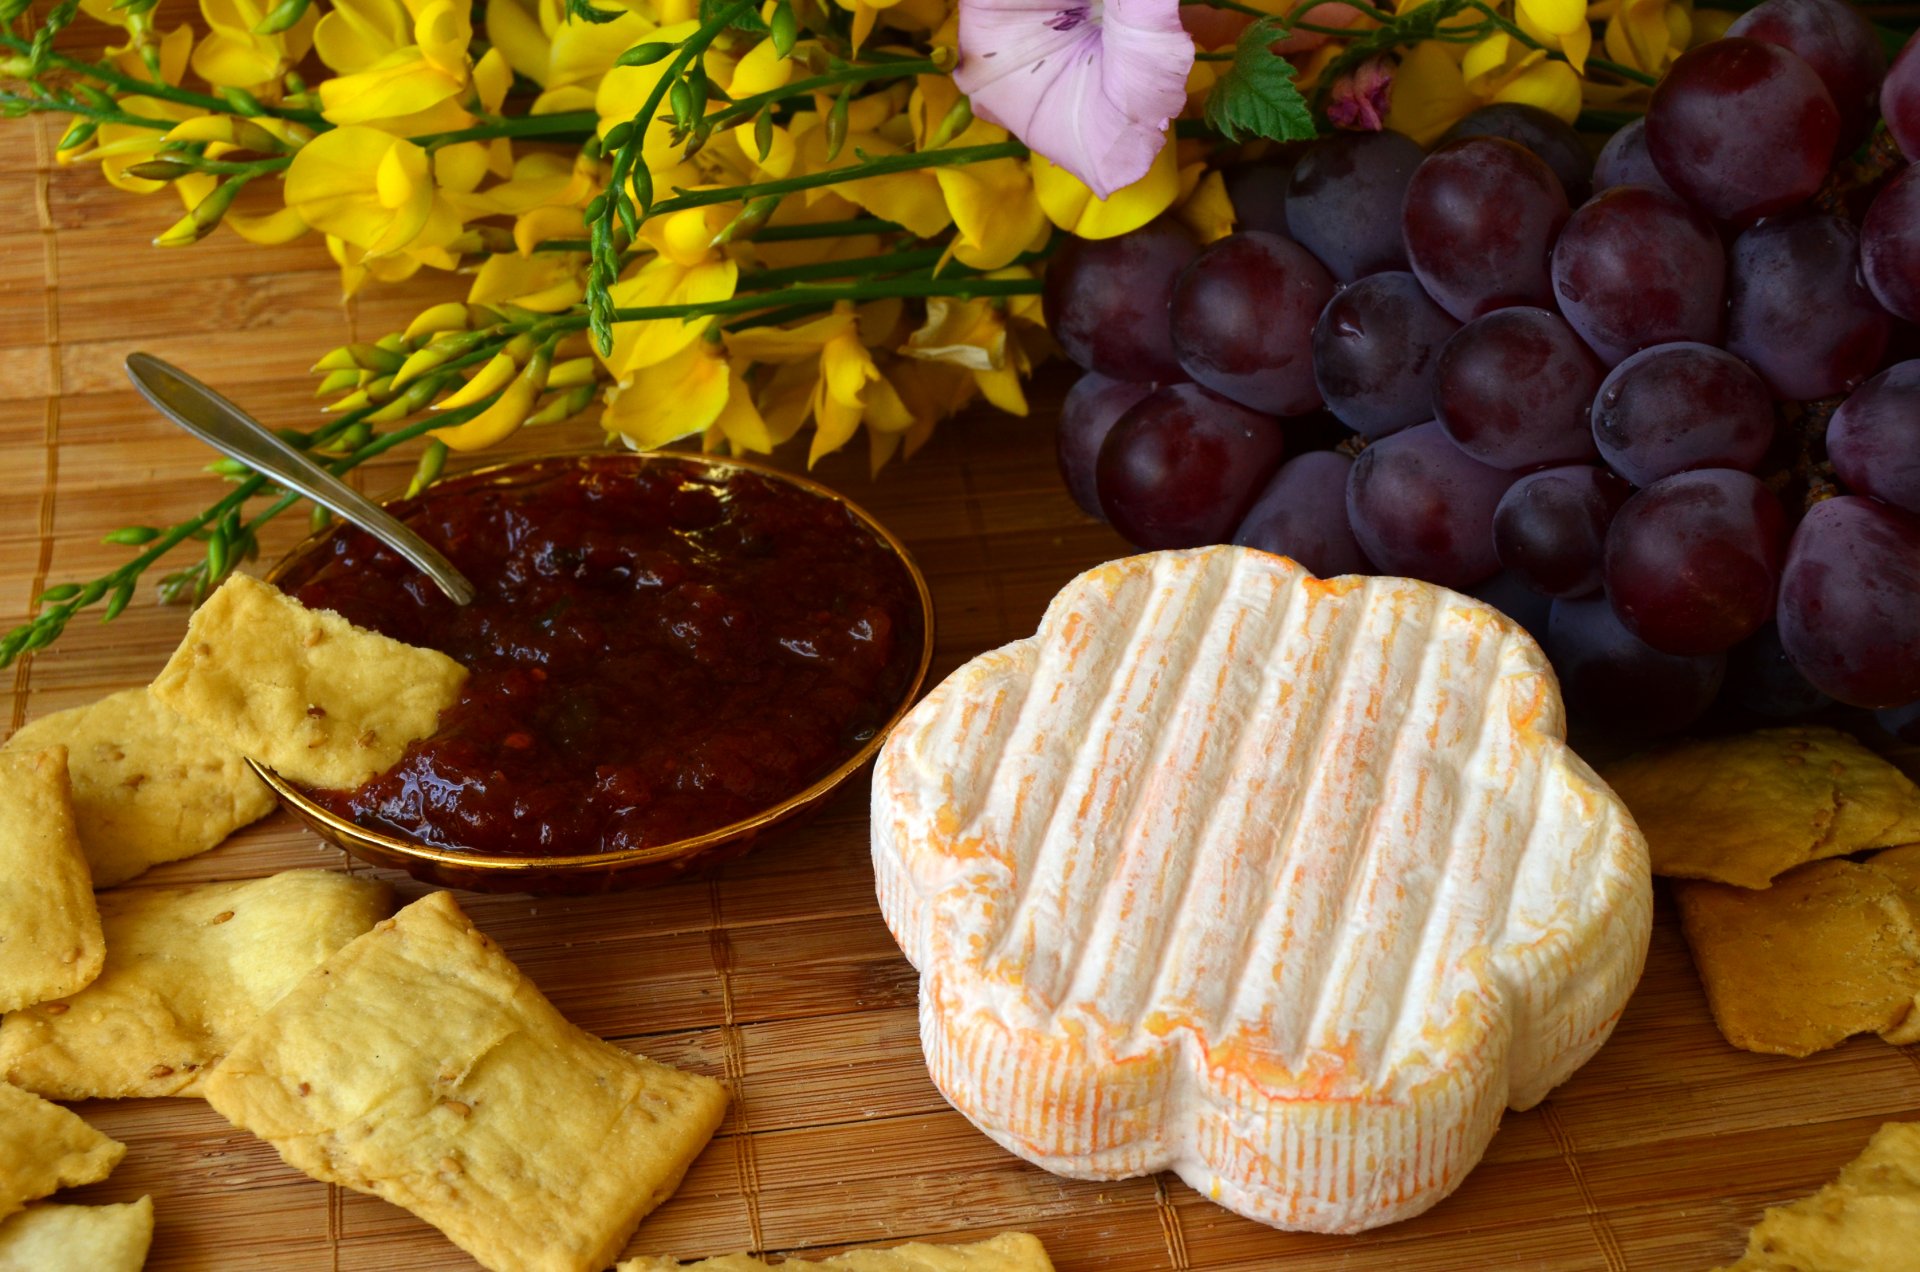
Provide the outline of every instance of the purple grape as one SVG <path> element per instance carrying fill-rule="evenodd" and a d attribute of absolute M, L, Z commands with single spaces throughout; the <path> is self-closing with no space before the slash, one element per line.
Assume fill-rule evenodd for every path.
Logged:
<path fill-rule="evenodd" d="M 1312 335 L 1317 318 L 1335 290 L 1326 270 L 1306 249 L 1286 238 L 1258 232 L 1232 234 L 1207 247 L 1182 271 L 1174 290 L 1170 312 L 1173 344 L 1183 370 L 1195 381 L 1242 404 L 1273 414 L 1298 415 L 1322 404 L 1313 374 Z"/>
<path fill-rule="evenodd" d="M 1727 680 L 1723 690 L 1724 698 L 1747 714 L 1774 721 L 1800 718 L 1832 705 L 1832 699 L 1807 682 L 1788 659 L 1776 625 L 1770 622 L 1729 652 Z"/>
<path fill-rule="evenodd" d="M 1533 590 L 1551 597 L 1574 597 L 1592 593 L 1602 586 L 1602 561 L 1608 527 L 1617 511 L 1632 493 L 1628 484 L 1603 469 L 1589 466 L 1567 466 L 1540 471 L 1520 478 L 1502 497 L 1493 517 L 1494 547 L 1503 567 Z"/>
<path fill-rule="evenodd" d="M 1592 404 L 1592 432 L 1604 461 L 1628 481 L 1643 487 L 1678 472 L 1702 468 L 1755 469 L 1767 454 L 1776 428 L 1773 401 L 1765 383 L 1744 361 L 1706 344 L 1680 343 L 1648 348 L 1620 363 L 1604 380 Z"/>
<path fill-rule="evenodd" d="M 1565 191 L 1546 163 L 1516 143 L 1497 138 L 1475 138 L 1442 145 L 1421 163 L 1408 187 L 1403 214 L 1405 242 L 1413 273 L 1442 308 L 1463 322 L 1509 305 L 1551 305 L 1552 291 L 1548 271 L 1548 251 L 1570 213 Z"/>
<path fill-rule="evenodd" d="M 1920 322 L 1920 167 L 1909 167 L 1877 195 L 1862 224 L 1860 235 L 1861 272 L 1875 299 L 1889 312 L 1910 321 Z"/>
<path fill-rule="evenodd" d="M 1394 271 L 1370 275 L 1337 292 L 1321 313 L 1313 335 L 1314 378 L 1329 409 L 1345 423 L 1372 440 L 1433 417 L 1431 384 L 1439 350 L 1461 325 L 1432 302 L 1411 273 Z"/>
<path fill-rule="evenodd" d="M 1382 270 L 1404 270 L 1408 263 L 1401 235 L 1399 213 L 1411 176 L 1422 160 L 1421 147 L 1403 134 L 1385 130 L 1376 132 L 1335 132 L 1310 145 L 1293 168 L 1286 196 L 1286 215 L 1289 235 L 1319 259 L 1338 280 L 1345 282 Z"/>
<path fill-rule="evenodd" d="M 1890 334 L 1890 319 L 1860 280 L 1857 230 L 1848 222 L 1825 214 L 1810 213 L 1768 220 L 1740 235 L 1732 250 L 1726 348 L 1755 366 L 1779 398 L 1813 400 L 1844 392 L 1861 383 L 1879 367 Z"/>
<path fill-rule="evenodd" d="M 1103 442 L 1096 469 L 1100 504 L 1109 521 L 1127 540 L 1144 549 L 1184 548 L 1225 542 L 1283 458 L 1283 433 L 1277 421 L 1192 384 L 1176 384 L 1155 390 L 1122 415 Z"/>
<path fill-rule="evenodd" d="M 1498 570 L 1491 529 L 1494 509 L 1515 476 L 1474 460 L 1453 444 L 1437 423 L 1430 422 L 1404 430 L 1369 445 L 1353 463 L 1346 490 L 1348 518 L 1361 549 L 1381 573 L 1413 577 L 1455 588 L 1470 587 Z"/>
<path fill-rule="evenodd" d="M 1545 648 L 1553 600 L 1532 589 L 1511 571 L 1501 571 L 1468 592 L 1474 598 L 1492 606 L 1526 630 L 1536 643 Z"/>
<path fill-rule="evenodd" d="M 1595 163 L 1593 185 L 1596 192 L 1604 192 L 1614 187 L 1626 185 L 1641 185 L 1673 193 L 1656 167 L 1648 150 L 1645 135 L 1645 118 L 1641 117 L 1618 129 L 1602 148 Z"/>
<path fill-rule="evenodd" d="M 1920 515 L 1920 359 L 1894 365 L 1861 385 L 1832 415 L 1826 437 L 1827 452 L 1840 479 L 1854 493 L 1868 495 Z"/>
<path fill-rule="evenodd" d="M 1068 357 L 1083 367 L 1116 379 L 1169 382 L 1186 379 L 1173 348 L 1168 314 L 1176 277 L 1199 251 L 1190 237 L 1176 223 L 1160 220 L 1115 238 L 1092 241 L 1068 235 L 1046 268 L 1043 308 L 1049 331 Z"/>
<path fill-rule="evenodd" d="M 1703 469 L 1668 476 L 1631 497 L 1616 515 L 1607 535 L 1604 568 L 1606 592 L 1626 627 L 1654 648 L 1673 654 L 1706 654 L 1724 651 L 1753 633 L 1771 616 L 1786 543 L 1786 518 L 1777 498 L 1752 475 L 1732 469 Z"/>
<path fill-rule="evenodd" d="M 1779 45 L 1801 57 L 1826 86 L 1840 116 L 1840 148 L 1848 151 L 1866 135 L 1878 113 L 1876 100 L 1887 65 L 1886 55 L 1868 20 L 1844 0 L 1766 0 L 1734 21 L 1725 34 Z"/>
<path fill-rule="evenodd" d="M 1513 470 L 1584 461 L 1596 455 L 1587 411 L 1601 379 L 1601 368 L 1565 321 L 1546 309 L 1510 308 L 1493 312 L 1468 323 L 1445 344 L 1434 373 L 1433 394 L 1437 418 L 1451 440 L 1472 458 L 1499 468 Z"/>
<path fill-rule="evenodd" d="M 1265 232 L 1285 236 L 1289 234 L 1286 219 L 1286 191 L 1294 167 L 1305 146 L 1290 146 L 1277 153 L 1257 161 L 1232 166 L 1224 169 L 1223 178 L 1226 190 L 1234 211 L 1234 226 L 1237 230 Z"/>
<path fill-rule="evenodd" d="M 1296 456 L 1284 463 L 1263 490 L 1233 536 L 1232 543 L 1293 558 L 1321 578 L 1371 572 L 1371 566 L 1352 533 L 1346 509 L 1346 484 L 1353 461 L 1334 451 L 1316 451 Z"/>
<path fill-rule="evenodd" d="M 1606 365 L 1611 366 L 1641 348 L 1673 341 L 1716 342 L 1721 334 L 1726 270 L 1724 249 L 1711 221 L 1672 195 L 1649 187 L 1623 186 L 1603 193 L 1574 212 L 1552 250 L 1552 278 L 1561 313 Z"/>
<path fill-rule="evenodd" d="M 1894 61 L 1881 85 L 1880 111 L 1896 144 L 1909 161 L 1920 161 L 1920 32 L 1910 37 Z"/>
<path fill-rule="evenodd" d="M 1688 727 L 1706 711 L 1718 693 L 1725 673 L 1726 659 L 1722 654 L 1687 656 L 1660 653 L 1635 636 L 1620 621 L 1606 597 L 1553 601 L 1546 648 L 1559 678 L 1568 705 L 1570 722 L 1577 728 L 1636 738 L 1660 737 Z"/>
<path fill-rule="evenodd" d="M 1669 187 L 1719 220 L 1742 224 L 1795 207 L 1817 192 L 1834 157 L 1841 118 L 1820 77 L 1798 56 L 1779 46 L 1750 39 L 1728 38 L 1709 42 L 1680 55 L 1653 93 L 1646 122 L 1649 151 Z"/>
<path fill-rule="evenodd" d="M 1096 478 L 1097 461 L 1102 443 L 1122 414 L 1155 389 L 1154 384 L 1110 379 L 1095 372 L 1084 373 L 1068 392 L 1061 406 L 1056 441 L 1057 460 L 1066 488 L 1082 510 L 1103 521 L 1106 517 L 1100 506 Z"/>
<path fill-rule="evenodd" d="M 1577 130 L 1559 117 L 1538 107 L 1519 103 L 1500 102 L 1474 110 L 1451 127 L 1441 138 L 1441 143 L 1476 137 L 1498 137 L 1518 143 L 1542 159 L 1557 176 L 1572 206 L 1584 202 L 1593 191 L 1595 162 Z"/>
<path fill-rule="evenodd" d="M 1782 642 L 1795 667 L 1817 688 L 1847 705 L 1870 708 L 1894 707 L 1920 700 L 1920 517 L 1863 496 L 1841 496 L 1814 505 L 1794 534 L 1781 582 L 1778 621 Z"/>

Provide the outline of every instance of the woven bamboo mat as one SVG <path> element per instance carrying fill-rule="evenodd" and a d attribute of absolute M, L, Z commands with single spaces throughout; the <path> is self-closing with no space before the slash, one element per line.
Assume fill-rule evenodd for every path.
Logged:
<path fill-rule="evenodd" d="M 1097 1184 L 1059 1180 L 1002 1153 L 941 1101 L 917 1050 L 913 975 L 881 925 L 872 894 L 860 781 L 815 821 L 709 878 L 589 901 L 463 896 L 474 917 L 575 1022 L 638 1051 L 724 1079 L 734 1096 L 727 1122 L 676 1195 L 640 1228 L 630 1252 L 808 1251 L 923 1236 L 951 1241 L 1016 1227 L 1042 1236 L 1064 1272 L 1550 1269 L 1556 1272 L 1704 1270 L 1732 1260 L 1764 1206 L 1811 1191 L 1857 1152 L 1880 1121 L 1920 1116 L 1920 1050 L 1861 1040 L 1801 1062 L 1732 1051 L 1716 1035 L 1669 909 L 1662 904 L 1646 978 L 1609 1046 L 1538 1110 L 1508 1117 L 1485 1160 L 1456 1195 L 1420 1219 L 1357 1237 L 1280 1234 L 1221 1211 L 1170 1177 Z M 118 366 L 126 351 L 144 347 L 205 376 L 278 426 L 314 420 L 306 367 L 325 347 L 394 330 L 429 301 L 460 294 L 460 280 L 426 278 L 342 304 L 333 267 L 317 243 L 257 249 L 224 234 L 196 248 L 168 252 L 147 245 L 179 212 L 167 193 L 139 200 L 52 162 L 52 125 L 0 124 L 0 205 L 14 210 L 0 245 L 0 620 L 12 624 L 46 583 L 91 577 L 123 556 L 99 537 L 122 523 L 167 523 L 205 504 L 219 483 L 199 470 L 210 456 L 157 420 L 126 387 Z M 1052 471 L 1051 415 L 1065 382 L 1049 378 L 1028 421 L 978 413 L 949 425 L 923 455 L 870 482 L 859 459 L 835 457 L 820 472 L 903 534 L 932 580 L 940 615 L 939 676 L 973 653 L 1028 633 L 1059 584 L 1123 546 L 1074 510 Z M 71 1195 L 78 1200 L 156 1199 L 155 1269 L 435 1269 L 473 1266 L 429 1228 L 386 1203 L 309 1181 L 195 1100 L 93 1103 L 80 1111 L 132 1150 L 110 1181 Z M 186 615 L 154 605 L 150 591 L 112 627 L 81 619 L 58 646 L 0 676 L 0 727 L 148 680 L 176 641 Z M 356 866 L 277 815 L 203 857 L 152 872 L 142 885 L 257 876 L 293 866 Z M 361 476 L 374 491 L 394 487 L 405 472 L 390 466 Z M 578 434 L 524 437 L 526 449 L 581 442 Z M 295 517 L 268 538 L 272 553 L 302 533 Z"/>

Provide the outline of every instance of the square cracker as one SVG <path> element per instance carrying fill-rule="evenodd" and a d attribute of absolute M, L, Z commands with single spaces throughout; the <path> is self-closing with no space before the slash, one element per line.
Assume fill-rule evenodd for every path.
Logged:
<path fill-rule="evenodd" d="M 1674 885 L 1686 938 L 1703 981 L 1716 1024 L 1730 1044 L 1752 1051 L 1799 1056 L 1830 1048 L 1856 1032 L 1876 1032 L 1896 1046 L 1920 1041 L 1920 845 L 1882 852 L 1862 863 L 1835 860 L 1813 863 L 1780 877 L 1770 889 L 1754 890 L 1707 882 L 1683 881 Z"/>
<path fill-rule="evenodd" d="M 271 812 L 277 801 L 237 751 L 158 703 L 144 687 L 118 692 L 91 704 L 54 713 L 26 724 L 7 744 L 6 750 L 39 749 L 56 743 L 66 746 L 75 824 L 96 888 L 110 887 L 135 877 L 152 866 L 210 850 L 237 829 Z"/>
<path fill-rule="evenodd" d="M 87 865 L 77 838 L 69 794 L 66 751 L 58 746 L 36 751 L 0 752 L 0 1013 L 76 992 L 98 976 L 104 960 L 103 934 Z"/>
<path fill-rule="evenodd" d="M 926 1272 L 1053 1272 L 1053 1266 L 1039 1239 L 1024 1233 L 1002 1233 L 988 1240 L 967 1245 L 932 1245 L 915 1242 L 893 1248 L 854 1250 L 816 1262 L 791 1259 L 772 1265 L 746 1255 L 731 1255 L 685 1264 L 670 1258 L 647 1255 L 619 1263 L 614 1272 L 765 1272 L 769 1267 L 791 1269 L 795 1272 Z"/>
<path fill-rule="evenodd" d="M 104 1179 L 126 1154 L 125 1146 L 99 1132 L 74 1113 L 5 1082 L 0 1082 L 0 1217 L 10 1215 L 31 1201 L 66 1187 L 75 1187 Z"/>
<path fill-rule="evenodd" d="M 1770 1208 L 1751 1232 L 1745 1257 L 1721 1272 L 1920 1272 L 1920 1121 L 1883 1124 L 1858 1158 L 1843 1167 L 1837 1179 L 1812 1195 L 1782 1207 Z"/>
<path fill-rule="evenodd" d="M 456 661 L 436 651 L 418 648 L 357 627 L 336 612 L 308 609 L 265 582 L 236 573 L 194 613 L 183 641 L 151 687 L 159 702 L 292 781 L 320 788 L 351 789 L 396 765 L 410 742 L 434 732 L 440 712 L 456 700 L 468 673 Z"/>
<path fill-rule="evenodd" d="M 146 1260 L 154 1225 L 152 1199 L 145 1196 L 134 1202 L 102 1205 L 47 1204 L 30 1207 L 0 1224 L 0 1272 L 140 1272 Z"/>
<path fill-rule="evenodd" d="M 1761 889 L 1782 872 L 1805 862 L 1872 849 L 1920 843 L 1920 785 L 1847 734 L 1830 728 L 1779 728 L 1680 744 L 1604 766 L 1600 773 L 1628 806 L 1648 842 L 1654 874 L 1714 881 Z"/>
<path fill-rule="evenodd" d="M 722 1084 L 626 1052 L 569 1024 L 491 941 L 475 929 L 448 892 L 420 899 L 338 953 L 282 998 L 205 1082 L 206 1099 L 234 1124 L 271 1142 L 287 1162 L 316 1178 L 384 1198 L 421 1217 L 494 1272 L 598 1272 L 610 1263 L 642 1217 L 667 1198 L 721 1121 L 726 1100 Z"/>
<path fill-rule="evenodd" d="M 0 1076 L 55 1099 L 196 1095 L 206 1073 L 273 1003 L 306 973 L 375 924 L 392 906 L 386 885 L 327 870 L 297 870 L 262 879 L 175 889 L 130 888 L 99 896 L 108 949 L 105 968 L 91 986 L 67 999 L 18 1012 L 0 1023 Z"/>

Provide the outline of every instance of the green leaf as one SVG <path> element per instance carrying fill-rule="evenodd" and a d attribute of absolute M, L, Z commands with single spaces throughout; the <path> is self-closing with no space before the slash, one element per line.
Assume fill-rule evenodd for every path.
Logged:
<path fill-rule="evenodd" d="M 729 24 L 733 29 L 757 33 L 766 33 L 769 29 L 767 22 L 761 18 L 755 8 L 748 8 L 732 18 Z M 703 23 L 711 21 L 731 5 L 734 0 L 701 0 L 700 18 Z"/>
<path fill-rule="evenodd" d="M 1318 135 L 1310 109 L 1298 89 L 1293 66 L 1269 47 L 1284 34 L 1275 18 L 1256 21 L 1239 37 L 1230 67 L 1214 86 L 1206 105 L 1206 122 L 1231 143 L 1254 137 L 1281 141 L 1310 139 Z"/>

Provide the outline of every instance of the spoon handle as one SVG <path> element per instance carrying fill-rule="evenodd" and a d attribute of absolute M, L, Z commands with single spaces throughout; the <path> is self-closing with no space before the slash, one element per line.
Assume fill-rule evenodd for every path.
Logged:
<path fill-rule="evenodd" d="M 154 407 L 180 427 L 217 450 L 364 529 L 421 570 L 456 604 L 466 605 L 476 597 L 472 584 L 441 554 L 414 531 L 291 446 L 231 402 L 166 361 L 139 351 L 128 355 L 124 365 L 133 384 Z"/>

